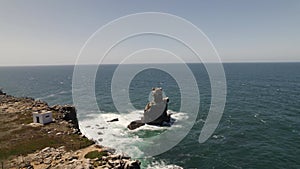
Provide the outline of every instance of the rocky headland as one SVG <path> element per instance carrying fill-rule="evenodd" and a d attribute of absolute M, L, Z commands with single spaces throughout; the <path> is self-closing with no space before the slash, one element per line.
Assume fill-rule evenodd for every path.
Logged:
<path fill-rule="evenodd" d="M 1 160 L 0 168 L 63 168 L 75 169 L 84 168 L 107 168 L 130 169 L 140 168 L 140 162 L 132 159 L 126 155 L 122 154 L 115 154 L 113 149 L 96 145 L 93 140 L 87 139 L 80 131 L 76 114 L 76 107 L 69 105 L 59 105 L 49 106 L 46 102 L 27 97 L 15 97 L 7 94 L 0 89 L 0 162 Z M 53 121 L 48 124 L 33 123 L 33 118 L 32 114 L 35 112 L 44 112 L 51 111 L 53 115 Z"/>

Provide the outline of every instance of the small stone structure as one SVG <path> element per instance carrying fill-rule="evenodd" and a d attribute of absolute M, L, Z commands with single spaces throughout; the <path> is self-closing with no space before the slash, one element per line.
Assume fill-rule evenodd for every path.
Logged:
<path fill-rule="evenodd" d="M 40 112 L 42 113 L 36 112 L 34 112 L 33 115 L 33 122 L 36 123 L 44 124 L 51 123 L 53 121 L 52 112 L 50 111 L 46 111 L 44 112 Z"/>

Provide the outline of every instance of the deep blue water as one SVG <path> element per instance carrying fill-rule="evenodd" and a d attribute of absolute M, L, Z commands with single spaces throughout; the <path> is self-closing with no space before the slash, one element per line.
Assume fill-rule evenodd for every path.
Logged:
<path fill-rule="evenodd" d="M 201 99 L 197 120 L 189 134 L 175 147 L 151 160 L 162 162 L 166 164 L 175 164 L 187 168 L 300 168 L 300 70 L 300 63 L 228 63 L 223 65 L 225 71 L 227 83 L 227 99 L 224 113 L 219 125 L 212 137 L 202 144 L 198 144 L 198 138 L 209 109 L 210 103 L 211 90 L 208 76 L 203 65 L 193 63 L 189 65 L 198 83 Z M 39 67 L 0 67 L 0 86 L 9 94 L 17 96 L 27 96 L 46 101 L 50 104 L 72 104 L 72 84 L 73 66 L 41 66 Z M 129 93 L 130 99 L 135 109 L 143 109 L 149 98 L 149 91 L 154 86 L 162 87 L 170 100 L 169 109 L 179 112 L 180 104 L 180 90 L 174 79 L 168 74 L 156 69 L 148 69 L 137 74 L 130 84 Z M 95 86 L 98 105 L 102 112 L 117 112 L 111 97 L 111 78 L 117 65 L 105 65 L 98 70 Z M 143 137 L 153 135 L 156 131 L 142 131 L 136 136 Z"/>

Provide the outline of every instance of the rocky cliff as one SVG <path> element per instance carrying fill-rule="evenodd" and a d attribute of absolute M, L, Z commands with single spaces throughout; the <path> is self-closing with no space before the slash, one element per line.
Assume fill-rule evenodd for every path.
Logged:
<path fill-rule="evenodd" d="M 49 106 L 46 102 L 27 97 L 15 97 L 7 94 L 0 90 L 0 161 L 2 161 L 2 168 L 87 168 L 116 168 L 125 169 L 134 168 L 132 169 L 140 168 L 140 162 L 126 157 L 123 155 L 117 156 L 111 149 L 94 145 L 94 141 L 87 139 L 80 131 L 75 107 L 70 105 L 61 105 Z M 42 112 L 45 111 L 52 111 L 54 120 L 53 122 L 45 125 L 34 123 L 33 122 L 32 112 Z M 88 151 L 94 151 L 95 156 L 90 157 L 86 155 L 91 152 Z"/>

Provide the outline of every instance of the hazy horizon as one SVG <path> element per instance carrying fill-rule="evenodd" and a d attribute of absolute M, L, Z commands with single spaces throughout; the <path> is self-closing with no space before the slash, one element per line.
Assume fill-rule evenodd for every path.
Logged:
<path fill-rule="evenodd" d="M 0 65 L 0 67 L 35 67 L 52 66 L 99 66 L 99 64 L 37 64 L 35 65 Z M 288 61 L 277 61 L 271 62 L 273 61 L 266 61 L 252 62 L 248 61 L 250 62 L 220 62 L 223 64 L 262 64 L 267 63 L 271 64 L 290 63 L 300 63 L 300 61 L 292 61 L 294 62 Z M 182 63 L 126 63 L 123 65 L 132 65 L 141 64 L 145 65 L 150 64 L 184 64 Z M 103 64 L 100 65 L 118 65 L 120 64 L 112 63 L 105 63 Z M 219 64 L 218 62 L 209 62 L 207 63 L 206 62 L 205 64 Z M 188 62 L 190 63 L 185 63 L 186 64 L 204 64 L 202 63 L 196 63 Z"/>
<path fill-rule="evenodd" d="M 300 48 L 298 47 L 300 43 L 300 1 L 294 0 L 288 1 L 272 0 L 262 1 L 240 1 L 234 0 L 226 1 L 193 1 L 185 2 L 177 1 L 167 2 L 153 1 L 149 2 L 133 1 L 122 3 L 115 1 L 91 1 L 87 2 L 77 1 L 52 1 L 42 2 L 34 0 L 24 1 L 16 1 L 2 1 L 0 4 L 0 21 L 1 25 L 0 30 L 0 66 L 69 65 L 74 65 L 80 50 L 91 35 L 101 27 L 115 19 L 128 15 L 136 13 L 149 12 L 157 12 L 168 13 L 186 19 L 203 31 L 211 41 L 219 54 L 222 63 L 230 63 L 277 62 L 300 62 Z M 154 44 L 163 48 L 169 44 L 174 44 L 169 40 L 159 41 L 158 37 L 143 37 L 128 41 L 109 57 L 106 63 L 111 64 L 118 64 L 118 58 L 122 57 L 121 55 L 136 46 L 144 45 L 152 47 Z M 163 55 L 157 62 L 168 63 L 173 63 Z M 82 64 L 94 64 L 94 62 L 87 58 Z M 175 44 L 172 48 L 180 50 L 180 46 Z M 115 39 L 115 35 L 112 34 L 107 36 Z M 137 27 L 141 23 L 137 23 L 131 27 Z M 190 62 L 198 62 L 194 60 L 187 60 Z M 96 52 L 94 58 L 99 57 Z M 180 28 L 174 28 L 174 30 L 180 30 Z"/>

